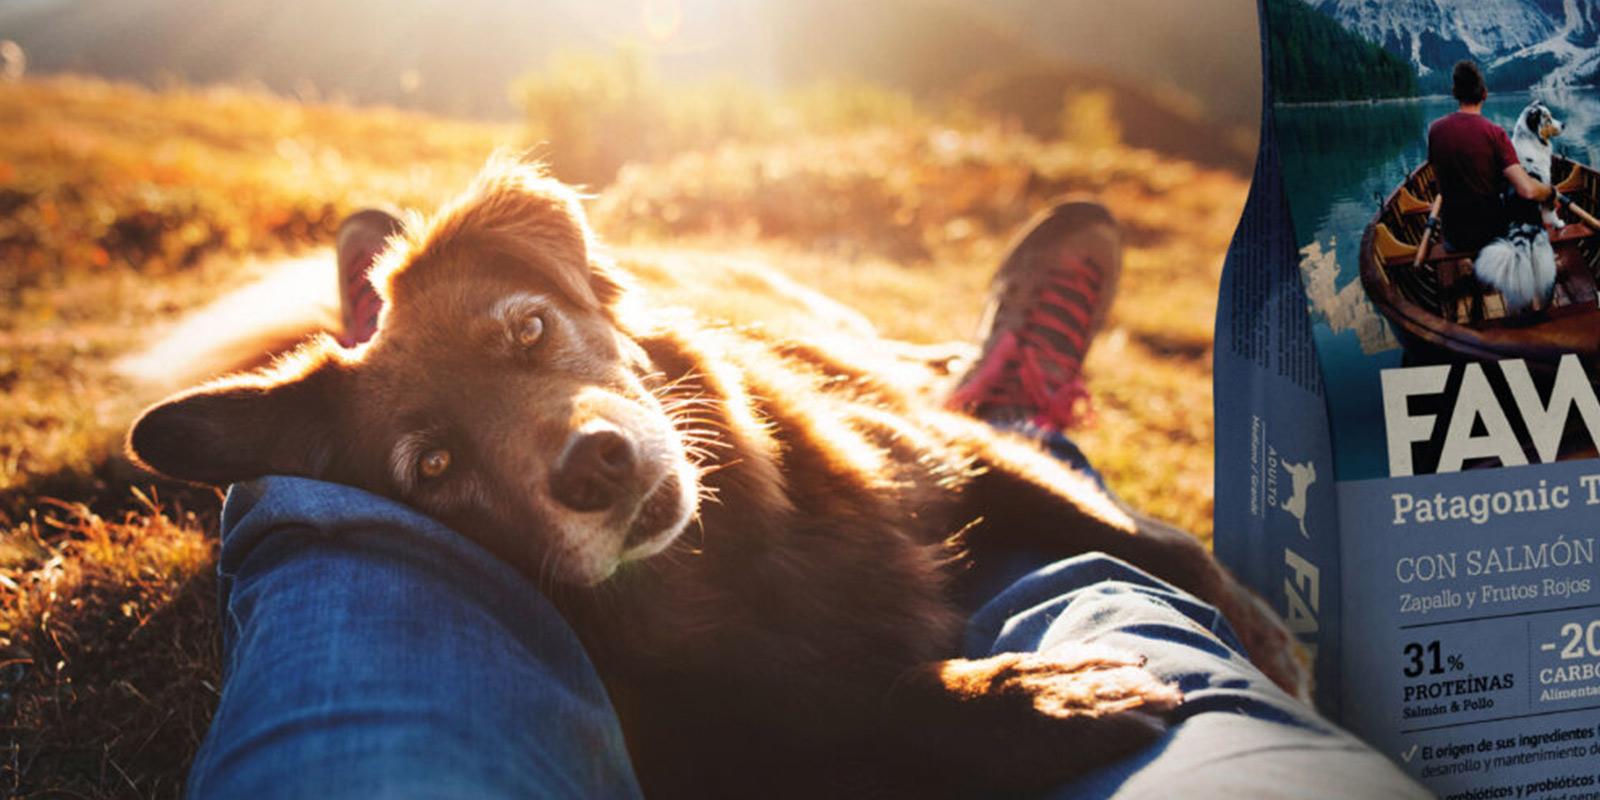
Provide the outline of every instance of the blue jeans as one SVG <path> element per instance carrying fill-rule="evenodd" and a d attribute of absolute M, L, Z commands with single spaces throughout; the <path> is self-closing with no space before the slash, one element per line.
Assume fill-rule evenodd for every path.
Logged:
<path fill-rule="evenodd" d="M 219 589 L 224 641 L 224 687 L 216 715 L 190 773 L 189 798 L 284 798 L 637 798 L 640 794 L 624 751 L 619 726 L 597 676 L 571 630 L 529 582 L 466 539 L 406 507 L 352 488 L 296 478 L 272 477 L 233 487 L 224 510 Z M 1244 659 L 1230 629 L 1213 608 L 1120 561 L 1094 554 L 1058 561 L 1018 554 L 999 569 L 998 590 L 973 616 L 964 645 L 967 656 L 1043 648 L 1064 640 L 1094 640 L 1148 656 L 1148 668 L 1180 685 L 1187 696 L 1167 733 L 1148 749 L 1046 794 L 1046 798 L 1161 797 L 1430 797 L 1381 756 L 1282 693 Z"/>

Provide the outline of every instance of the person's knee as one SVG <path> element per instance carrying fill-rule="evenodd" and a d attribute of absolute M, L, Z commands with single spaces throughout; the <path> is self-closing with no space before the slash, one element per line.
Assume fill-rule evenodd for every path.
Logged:
<path fill-rule="evenodd" d="M 1141 580 L 1110 579 L 1098 582 L 1073 593 L 1040 642 L 1042 648 L 1058 642 L 1099 639 L 1114 634 L 1181 644 L 1226 659 L 1236 652 L 1238 646 L 1229 640 L 1232 635 L 1217 609 L 1169 586 L 1150 584 Z"/>
<path fill-rule="evenodd" d="M 977 653 L 1040 649 L 1058 642 L 1104 636 L 1119 632 L 1146 637 L 1159 634 L 1166 640 L 1184 640 L 1222 657 L 1239 646 L 1219 612 L 1212 606 L 1122 560 L 1100 553 L 1089 553 L 1049 564 L 1023 577 L 980 609 L 969 625 L 968 653 Z"/>

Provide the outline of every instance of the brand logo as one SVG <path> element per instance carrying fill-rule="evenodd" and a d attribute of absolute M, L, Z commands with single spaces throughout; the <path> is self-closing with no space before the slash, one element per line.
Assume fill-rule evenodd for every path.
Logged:
<path fill-rule="evenodd" d="M 1493 460 L 1504 466 L 1528 465 L 1530 456 L 1539 464 L 1557 460 L 1574 408 L 1591 442 L 1600 442 L 1600 399 L 1576 354 L 1562 356 L 1545 400 L 1524 360 L 1507 360 L 1494 363 L 1487 370 L 1484 364 L 1440 365 L 1382 370 L 1380 377 L 1391 477 L 1462 471 L 1463 467 Z"/>

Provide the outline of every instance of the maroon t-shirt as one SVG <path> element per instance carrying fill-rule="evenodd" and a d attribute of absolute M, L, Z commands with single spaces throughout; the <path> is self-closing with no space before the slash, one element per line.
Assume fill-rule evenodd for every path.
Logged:
<path fill-rule="evenodd" d="M 1475 250 L 1504 233 L 1507 226 L 1502 197 L 1507 184 L 1503 170 L 1520 162 L 1506 132 L 1480 114 L 1457 111 L 1435 121 L 1428 131 L 1428 152 L 1443 199 L 1441 213 L 1445 239 L 1456 250 Z"/>

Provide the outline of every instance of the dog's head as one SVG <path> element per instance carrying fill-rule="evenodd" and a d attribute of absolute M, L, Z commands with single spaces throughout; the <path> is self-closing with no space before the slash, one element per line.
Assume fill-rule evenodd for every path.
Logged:
<path fill-rule="evenodd" d="M 1560 135 L 1564 127 L 1562 123 L 1554 118 L 1549 109 L 1540 101 L 1535 100 L 1526 107 L 1519 118 L 1519 127 L 1546 144 L 1554 137 Z"/>
<path fill-rule="evenodd" d="M 618 323 L 621 289 L 589 229 L 574 194 L 531 167 L 497 159 L 466 194 L 426 221 L 414 217 L 375 268 L 374 281 L 386 303 L 375 338 L 357 350 L 345 350 L 326 337 L 309 343 L 269 371 L 230 378 L 171 398 L 145 411 L 129 434 L 129 452 L 148 467 L 179 479 L 219 485 L 268 474 L 298 475 L 349 484 L 405 501 L 473 538 L 529 575 L 588 585 L 606 579 L 622 563 L 656 554 L 670 545 L 695 513 L 699 479 L 668 413 L 654 392 L 650 361 Z"/>

